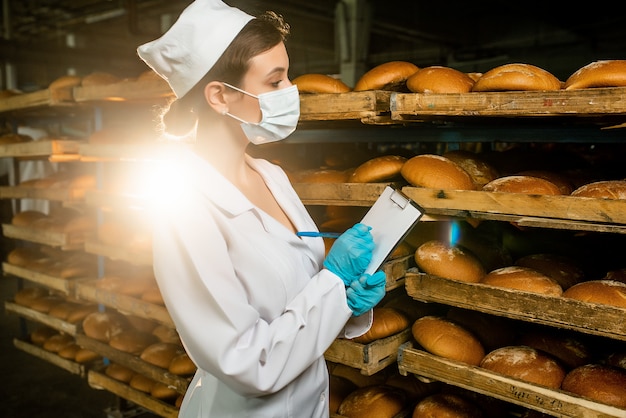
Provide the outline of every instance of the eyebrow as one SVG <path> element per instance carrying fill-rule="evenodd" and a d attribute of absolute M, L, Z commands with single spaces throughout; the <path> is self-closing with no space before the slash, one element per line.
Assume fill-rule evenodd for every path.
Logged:
<path fill-rule="evenodd" d="M 266 74 L 267 77 L 271 76 L 274 74 L 278 73 L 282 73 L 286 72 L 286 68 L 284 67 L 276 67 Z"/>

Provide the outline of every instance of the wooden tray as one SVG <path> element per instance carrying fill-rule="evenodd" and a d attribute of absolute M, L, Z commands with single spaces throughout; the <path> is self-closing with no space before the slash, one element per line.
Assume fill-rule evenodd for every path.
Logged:
<path fill-rule="evenodd" d="M 81 142 L 76 140 L 50 139 L 48 140 L 42 139 L 40 140 L 20 143 L 0 145 L 0 157 L 40 157 L 56 155 L 75 155 L 77 159 L 78 157 L 79 146 Z"/>
<path fill-rule="evenodd" d="M 145 376 L 174 388 L 179 394 L 184 394 L 192 378 L 183 377 L 173 374 L 167 370 L 148 363 L 142 360 L 139 356 L 124 352 L 116 349 L 107 344 L 88 337 L 80 333 L 76 335 L 76 343 L 82 347 L 95 352 L 115 363 L 119 364 Z"/>
<path fill-rule="evenodd" d="M 126 384 L 111 378 L 94 370 L 89 370 L 87 376 L 88 384 L 93 388 L 102 390 L 106 390 L 120 397 L 128 400 L 147 409 L 157 415 L 166 418 L 177 418 L 179 410 L 175 406 L 168 404 L 145 393 L 135 389 Z"/>
<path fill-rule="evenodd" d="M 352 92 L 336 94 L 300 94 L 300 121 L 315 121 L 346 120 L 355 119 L 367 124 L 382 123 L 389 120 L 390 100 L 391 92 L 385 91 L 365 91 L 361 92 Z"/>
<path fill-rule="evenodd" d="M 386 186 L 394 186 L 394 183 L 294 183 L 293 187 L 305 205 L 355 206 L 371 206 L 383 192 Z"/>
<path fill-rule="evenodd" d="M 24 318 L 47 326 L 75 337 L 77 333 L 77 325 L 62 320 L 43 313 L 9 301 L 5 301 L 5 311 L 14 313 Z"/>
<path fill-rule="evenodd" d="M 626 341 L 626 309 L 600 304 L 588 303 L 564 297 L 550 296 L 496 287 L 478 283 L 468 283 L 446 279 L 422 273 L 409 272 L 405 275 L 405 287 L 408 295 L 417 300 L 425 302 L 434 302 L 483 312 L 489 314 L 561 328 L 569 329 L 588 334 Z"/>
<path fill-rule="evenodd" d="M 84 364 L 77 363 L 61 357 L 57 354 L 30 343 L 18 339 L 14 339 L 13 342 L 16 348 L 29 354 L 34 356 L 74 374 L 85 378 L 87 369 Z"/>
<path fill-rule="evenodd" d="M 70 88 L 51 90 L 47 89 L 26 93 L 20 94 L 0 100 L 0 112 L 4 112 L 48 106 L 69 105 L 73 105 L 73 96 Z"/>
<path fill-rule="evenodd" d="M 73 97 L 76 102 L 101 101 L 114 101 L 145 100 L 164 99 L 169 97 L 173 97 L 173 93 L 166 81 L 158 78 L 153 80 L 142 80 L 122 81 L 115 83 L 106 85 L 78 86 L 73 88 Z"/>
<path fill-rule="evenodd" d="M 503 375 L 478 367 L 432 355 L 426 352 L 411 347 L 411 343 L 406 343 L 399 348 L 398 365 L 400 373 L 404 375 L 410 373 L 444 382 L 459 387 L 554 416 L 561 417 L 587 417 L 591 418 L 626 417 L 626 409 L 622 409 L 596 402 L 562 391 L 533 384 Z"/>
<path fill-rule="evenodd" d="M 55 277 L 42 273 L 33 271 L 23 267 L 13 265 L 5 261 L 2 265 L 3 273 L 12 275 L 44 286 L 65 295 L 73 295 L 73 292 L 75 284 L 78 279 L 70 279 Z"/>
<path fill-rule="evenodd" d="M 122 260 L 134 265 L 152 265 L 152 256 L 151 252 L 145 252 L 118 246 L 112 246 L 103 244 L 93 239 L 87 239 L 84 245 L 84 249 L 87 253 L 104 256 L 112 260 Z"/>
<path fill-rule="evenodd" d="M 84 233 L 69 234 L 49 231 L 44 231 L 40 229 L 16 226 L 11 224 L 2 224 L 2 230 L 5 237 L 17 239 L 55 247 L 59 247 L 64 250 L 77 250 L 83 248 L 85 237 Z"/>
<path fill-rule="evenodd" d="M 67 202 L 75 202 L 82 201 L 85 197 L 87 189 L 64 189 L 44 188 L 46 189 L 24 186 L 0 186 L 0 199 L 36 199 L 56 201 Z"/>
<path fill-rule="evenodd" d="M 400 345 L 408 341 L 412 337 L 410 328 L 395 335 L 374 341 L 368 344 L 362 344 L 344 339 L 338 339 L 334 341 L 324 354 L 325 359 L 332 362 L 346 365 L 360 370 L 362 374 L 370 376 L 390 365 L 395 363 L 397 358 L 398 349 Z"/>
<path fill-rule="evenodd" d="M 134 297 L 120 294 L 103 289 L 97 288 L 95 284 L 98 279 L 83 280 L 76 284 L 75 289 L 75 297 L 80 299 L 102 304 L 113 309 L 147 319 L 153 320 L 161 324 L 174 328 L 175 326 L 166 308 L 163 306 L 147 302 Z"/>

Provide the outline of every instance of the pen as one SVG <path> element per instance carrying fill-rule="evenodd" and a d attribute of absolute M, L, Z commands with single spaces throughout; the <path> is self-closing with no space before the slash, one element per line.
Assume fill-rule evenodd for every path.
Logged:
<path fill-rule="evenodd" d="M 339 237 L 342 233 L 332 232 L 326 232 L 306 231 L 298 231 L 295 235 L 302 237 L 318 237 L 331 238 L 335 238 Z"/>

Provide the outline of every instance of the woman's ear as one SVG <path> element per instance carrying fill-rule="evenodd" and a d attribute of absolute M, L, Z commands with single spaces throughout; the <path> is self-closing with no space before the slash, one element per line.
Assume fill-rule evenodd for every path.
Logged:
<path fill-rule="evenodd" d="M 205 100 L 212 109 L 219 114 L 223 114 L 228 111 L 228 104 L 225 95 L 226 86 L 222 83 L 217 81 L 211 81 L 205 86 L 204 91 Z"/>

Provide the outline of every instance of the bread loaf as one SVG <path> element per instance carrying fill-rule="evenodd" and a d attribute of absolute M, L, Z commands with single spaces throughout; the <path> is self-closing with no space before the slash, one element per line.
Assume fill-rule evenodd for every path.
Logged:
<path fill-rule="evenodd" d="M 167 326 L 160 324 L 153 329 L 152 334 L 156 336 L 160 342 L 174 343 L 176 344 L 180 343 L 180 338 L 175 328 Z"/>
<path fill-rule="evenodd" d="M 343 377 L 332 375 L 330 375 L 329 380 L 329 408 L 331 414 L 335 414 L 338 412 L 340 404 L 344 400 L 346 396 L 352 392 L 357 389 L 357 386 L 349 380 Z"/>
<path fill-rule="evenodd" d="M 535 348 L 550 355 L 559 361 L 568 370 L 578 367 L 591 362 L 592 358 L 592 353 L 589 347 L 571 333 L 555 330 L 546 331 L 544 330 L 531 330 L 533 331 L 523 332 L 519 339 L 519 344 Z"/>
<path fill-rule="evenodd" d="M 384 385 L 374 385 L 366 387 L 359 388 L 347 395 L 340 405 L 338 411 L 339 415 L 349 418 L 392 418 L 402 411 L 406 404 L 406 394 L 399 389 Z"/>
<path fill-rule="evenodd" d="M 109 345 L 118 350 L 128 353 L 138 355 L 150 345 L 156 342 L 157 338 L 153 335 L 149 333 L 141 332 L 134 330 L 124 330 L 111 336 L 109 340 Z"/>
<path fill-rule="evenodd" d="M 448 158 L 439 155 L 429 154 L 421 154 L 408 159 L 402 167 L 401 172 L 402 177 L 408 181 L 413 186 L 437 189 L 452 190 L 475 190 L 475 186 L 471 177 L 465 170 Z"/>
<path fill-rule="evenodd" d="M 531 254 L 521 257 L 515 261 L 515 265 L 530 268 L 543 274 L 555 280 L 561 287 L 564 290 L 584 280 L 585 272 L 578 266 L 576 262 L 569 257 L 557 254 L 545 253 L 538 253 L 536 254 Z"/>
<path fill-rule="evenodd" d="M 117 363 L 111 363 L 104 369 L 105 375 L 106 375 L 114 379 L 125 383 L 129 383 L 135 374 L 136 373 L 132 370 Z"/>
<path fill-rule="evenodd" d="M 413 410 L 412 418 L 481 418 L 485 415 L 481 408 L 471 401 L 459 395 L 452 393 L 447 393 L 443 392 L 431 395 L 419 401 Z"/>
<path fill-rule="evenodd" d="M 40 219 L 46 218 L 49 216 L 44 213 L 40 211 L 34 210 L 26 210 L 17 213 L 12 217 L 11 222 L 12 225 L 23 227 L 29 227 L 36 221 Z"/>
<path fill-rule="evenodd" d="M 197 368 L 187 353 L 183 352 L 184 353 L 180 353 L 173 357 L 168 367 L 168 371 L 173 374 L 182 376 L 191 375 L 195 373 Z"/>
<path fill-rule="evenodd" d="M 403 61 L 391 61 L 379 65 L 371 69 L 361 76 L 354 87 L 353 91 L 378 90 L 386 90 L 399 91 L 406 90 L 406 80 L 412 75 L 419 70 L 419 67 L 409 62 Z"/>
<path fill-rule="evenodd" d="M 481 283 L 492 286 L 499 287 L 552 296 L 561 296 L 563 291 L 560 285 L 553 279 L 533 269 L 519 266 L 509 266 L 494 270 L 488 273 L 482 278 Z"/>
<path fill-rule="evenodd" d="M 609 366 L 597 364 L 586 364 L 570 371 L 564 379 L 562 383 L 561 389 L 592 400 L 617 407 L 622 408 L 626 408 L 626 370 Z"/>
<path fill-rule="evenodd" d="M 159 343 L 154 343 L 148 346 L 141 352 L 140 357 L 143 361 L 164 369 L 168 369 L 170 364 L 175 356 L 184 352 L 181 346 L 177 344 L 158 342 Z"/>
<path fill-rule="evenodd" d="M 543 69 L 530 64 L 520 63 L 511 63 L 502 65 L 491 69 L 483 74 L 474 84 L 472 91 L 477 92 L 500 91 L 528 91 L 541 90 L 552 91 L 561 89 L 561 82 L 554 75 Z"/>
<path fill-rule="evenodd" d="M 566 176 L 562 174 L 552 171 L 535 169 L 536 170 L 525 170 L 517 173 L 517 175 L 534 177 L 541 178 L 550 182 L 558 187 L 562 195 L 567 195 L 571 194 L 574 189 L 574 185 L 572 181 Z"/>
<path fill-rule="evenodd" d="M 46 340 L 54 335 L 58 334 L 58 331 L 50 327 L 45 325 L 41 325 L 34 329 L 30 335 L 30 339 L 32 343 L 38 346 L 43 346 Z"/>
<path fill-rule="evenodd" d="M 480 341 L 475 335 L 455 322 L 439 316 L 434 315 L 430 315 L 417 319 L 412 326 L 412 334 L 416 341 L 427 351 L 432 354 L 472 365 L 478 365 L 484 356 L 485 351 Z"/>
<path fill-rule="evenodd" d="M 151 392 L 152 388 L 156 381 L 140 373 L 134 374 L 129 383 L 131 387 L 142 392 L 149 393 Z"/>
<path fill-rule="evenodd" d="M 568 90 L 603 87 L 622 87 L 626 86 L 626 60 L 600 60 L 587 64 L 576 71 L 565 81 L 564 88 Z"/>
<path fill-rule="evenodd" d="M 579 187 L 571 193 L 572 196 L 605 199 L 616 199 L 621 200 L 626 199 L 626 181 L 622 180 L 607 180 L 603 181 L 599 181 L 586 184 Z"/>
<path fill-rule="evenodd" d="M 150 393 L 151 396 L 157 399 L 164 400 L 171 400 L 176 398 L 179 394 L 174 388 L 167 385 L 161 382 L 155 381 L 151 388 Z"/>
<path fill-rule="evenodd" d="M 415 252 L 415 261 L 420 270 L 429 274 L 448 279 L 466 282 L 476 283 L 480 281 L 486 273 L 480 261 L 470 252 L 460 247 L 450 245 L 438 240 L 430 240 L 419 246 Z"/>
<path fill-rule="evenodd" d="M 98 353 L 88 349 L 82 348 L 76 353 L 75 360 L 76 362 L 81 364 L 90 362 L 101 358 L 101 355 Z"/>
<path fill-rule="evenodd" d="M 431 67 L 422 68 L 409 77 L 406 81 L 407 88 L 412 92 L 419 93 L 437 93 L 441 94 L 452 93 L 467 93 L 471 91 L 475 81 L 467 74 L 449 67 L 439 66 L 429 66 Z"/>
<path fill-rule="evenodd" d="M 16 292 L 14 296 L 14 302 L 19 305 L 28 307 L 32 307 L 33 303 L 37 300 L 41 298 L 45 297 L 49 295 L 49 291 L 42 287 L 34 286 L 32 287 L 26 287 Z"/>
<path fill-rule="evenodd" d="M 351 88 L 341 80 L 324 74 L 317 74 L 313 73 L 311 74 L 304 74 L 297 77 L 292 80 L 292 84 L 297 85 L 299 93 L 346 93 L 351 91 Z"/>
<path fill-rule="evenodd" d="M 59 351 L 69 345 L 75 342 L 74 338 L 70 335 L 62 333 L 58 333 L 51 336 L 44 342 L 43 347 L 45 350 L 57 353 Z"/>
<path fill-rule="evenodd" d="M 608 280 L 592 280 L 579 283 L 569 288 L 563 293 L 563 297 L 579 300 L 584 302 L 608 305 L 626 309 L 626 283 Z"/>
<path fill-rule="evenodd" d="M 57 353 L 60 357 L 73 361 L 75 360 L 76 354 L 80 351 L 81 347 L 77 344 L 73 342 L 69 344 L 60 349 Z"/>
<path fill-rule="evenodd" d="M 405 157 L 397 155 L 387 155 L 373 158 L 356 167 L 348 178 L 348 182 L 357 183 L 371 183 L 380 182 L 393 179 L 400 176 L 400 174 L 402 167 L 407 160 Z"/>
<path fill-rule="evenodd" d="M 129 328 L 126 320 L 122 315 L 112 312 L 93 312 L 86 316 L 82 323 L 83 330 L 86 335 L 91 338 L 108 343 L 111 338 Z"/>
<path fill-rule="evenodd" d="M 457 164 L 469 174 L 473 181 L 477 190 L 480 190 L 483 186 L 499 177 L 499 174 L 495 167 L 481 158 L 475 153 L 469 151 L 459 150 L 444 152 L 443 157 L 447 158 Z"/>
<path fill-rule="evenodd" d="M 352 341 L 363 344 L 367 344 L 376 340 L 394 335 L 408 328 L 410 325 L 408 318 L 401 311 L 387 307 L 375 307 L 373 310 L 373 323 L 369 330 L 364 334 L 358 337 L 352 339 Z"/>
<path fill-rule="evenodd" d="M 561 195 L 562 193 L 560 188 L 555 184 L 548 180 L 537 177 L 522 175 L 513 175 L 509 176 L 500 177 L 484 185 L 482 189 L 484 191 L 491 192 L 514 193 L 519 193 L 535 195 Z"/>
<path fill-rule="evenodd" d="M 26 267 L 31 263 L 35 262 L 40 259 L 45 258 L 45 256 L 38 248 L 28 247 L 17 247 L 9 252 L 7 255 L 7 262 L 10 264 L 21 267 Z"/>
<path fill-rule="evenodd" d="M 528 382 L 554 389 L 559 389 L 566 373 L 562 366 L 551 356 L 531 347 L 520 345 L 518 346 L 507 346 L 496 349 L 486 354 L 480 363 L 480 367 L 490 370 L 494 372 Z"/>

